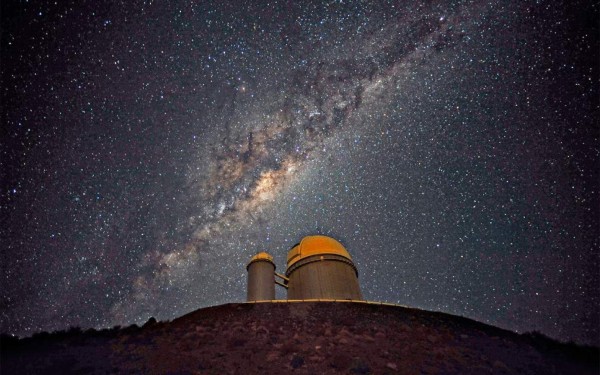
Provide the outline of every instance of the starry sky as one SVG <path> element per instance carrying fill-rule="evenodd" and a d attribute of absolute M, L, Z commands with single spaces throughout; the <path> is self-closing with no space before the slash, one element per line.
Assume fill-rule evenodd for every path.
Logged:
<path fill-rule="evenodd" d="M 456 314 L 519 332 L 536 330 L 559 340 L 599 345 L 600 263 L 599 11 L 598 3 L 571 1 L 320 1 L 12 1 L 2 1 L 1 17 L 0 274 L 0 330 L 22 336 L 76 326 L 87 328 L 144 323 L 148 318 L 171 319 L 201 307 L 245 300 L 247 260 L 258 251 L 270 251 L 282 273 L 288 249 L 305 235 L 321 233 L 339 239 L 354 257 L 364 298 Z"/>

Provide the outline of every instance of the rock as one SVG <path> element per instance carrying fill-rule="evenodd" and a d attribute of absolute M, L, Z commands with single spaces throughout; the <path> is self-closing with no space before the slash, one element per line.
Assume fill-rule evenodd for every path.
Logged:
<path fill-rule="evenodd" d="M 395 363 L 389 362 L 386 365 L 386 367 L 392 370 L 396 371 L 397 369 L 397 365 Z"/>
<path fill-rule="evenodd" d="M 509 369 L 506 364 L 499 360 L 497 360 L 493 362 L 493 367 L 507 371 L 509 371 Z"/>
<path fill-rule="evenodd" d="M 338 336 L 341 336 L 352 337 L 352 335 L 349 330 L 348 330 L 344 327 L 339 331 Z"/>
<path fill-rule="evenodd" d="M 401 331 L 410 332 L 412 331 L 412 328 L 406 324 L 401 324 L 399 328 L 400 328 Z"/>
<path fill-rule="evenodd" d="M 280 358 L 280 352 L 276 351 L 271 351 L 269 352 L 268 352 L 265 360 L 267 361 L 265 362 L 273 362 Z"/>
<path fill-rule="evenodd" d="M 362 336 L 362 339 L 366 341 L 367 342 L 375 342 L 375 339 L 371 336 L 366 334 Z"/>
<path fill-rule="evenodd" d="M 268 336 L 270 332 L 266 327 L 261 325 L 262 326 L 258 326 L 255 330 L 257 336 Z"/>
<path fill-rule="evenodd" d="M 371 373 L 371 369 L 360 357 L 356 357 L 352 362 L 350 370 L 351 373 L 360 374 L 369 374 Z"/>
<path fill-rule="evenodd" d="M 296 369 L 304 365 L 304 361 L 303 357 L 300 356 L 295 354 L 292 358 L 290 364 L 292 368 Z"/>
<path fill-rule="evenodd" d="M 348 368 L 347 367 L 350 361 L 351 361 L 351 357 L 344 351 L 337 351 L 339 352 L 334 352 L 332 356 L 331 357 L 331 367 L 332 367 L 340 371 L 341 371 Z"/>
<path fill-rule="evenodd" d="M 153 317 L 150 317 L 146 323 L 142 326 L 142 328 L 146 328 L 153 325 L 157 324 L 157 320 Z"/>
<path fill-rule="evenodd" d="M 182 338 L 183 341 L 193 339 L 197 336 L 197 333 L 195 331 L 192 331 L 185 333 Z M 128 338 L 128 336 L 123 336 L 126 338 Z"/>

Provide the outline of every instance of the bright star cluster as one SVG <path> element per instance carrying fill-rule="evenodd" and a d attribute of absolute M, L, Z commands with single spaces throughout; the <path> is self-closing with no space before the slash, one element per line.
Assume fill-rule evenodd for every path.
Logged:
<path fill-rule="evenodd" d="M 305 235 L 321 233 L 339 239 L 354 257 L 364 298 L 460 315 L 519 332 L 536 330 L 557 339 L 599 345 L 600 185 L 598 5 L 585 2 L 457 1 L 409 2 L 385 1 L 257 2 L 135 1 L 119 3 L 14 1 L 1 4 L 2 140 L 0 144 L 1 263 L 0 331 L 24 335 L 76 326 L 97 327 L 143 323 L 151 316 L 169 320 L 201 307 L 245 300 L 246 262 L 259 250 L 272 253 L 281 272 L 288 249 Z"/>

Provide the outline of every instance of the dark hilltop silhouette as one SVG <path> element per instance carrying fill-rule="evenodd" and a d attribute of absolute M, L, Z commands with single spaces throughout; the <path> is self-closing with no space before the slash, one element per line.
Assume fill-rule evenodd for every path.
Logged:
<path fill-rule="evenodd" d="M 362 302 L 274 302 L 225 304 L 198 310 L 170 322 L 157 322 L 152 318 L 142 327 L 134 326 L 101 331 L 72 329 L 68 331 L 37 334 L 30 338 L 20 339 L 2 336 L 1 374 L 107 374 L 111 373 L 184 374 L 265 374 L 273 373 L 324 374 L 336 373 L 367 374 L 599 374 L 599 349 L 560 343 L 539 334 L 518 334 L 461 317 L 397 306 Z"/>

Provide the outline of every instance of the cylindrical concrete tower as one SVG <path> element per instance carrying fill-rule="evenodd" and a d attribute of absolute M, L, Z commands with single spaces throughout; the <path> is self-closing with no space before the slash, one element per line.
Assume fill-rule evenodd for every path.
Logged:
<path fill-rule="evenodd" d="M 275 278 L 274 274 L 275 270 L 275 266 L 272 256 L 265 252 L 261 252 L 252 257 L 247 266 L 248 276 L 247 301 L 254 301 L 275 300 Z"/>
<path fill-rule="evenodd" d="M 288 284 L 288 299 L 344 299 L 361 300 L 362 296 L 359 287 L 357 270 L 347 250 L 336 240 L 326 236 L 317 235 L 304 237 L 301 242 L 293 247 L 288 254 L 286 275 L 289 279 Z"/>

